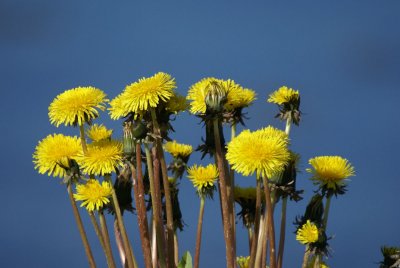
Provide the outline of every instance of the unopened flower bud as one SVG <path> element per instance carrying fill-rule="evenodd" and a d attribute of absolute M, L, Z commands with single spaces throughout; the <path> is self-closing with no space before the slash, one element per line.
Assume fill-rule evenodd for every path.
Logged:
<path fill-rule="evenodd" d="M 223 111 L 224 104 L 226 103 L 227 99 L 226 93 L 219 82 L 215 81 L 211 81 L 207 89 L 207 94 L 205 98 L 206 108 L 207 106 L 207 111 L 213 113 L 219 113 Z"/>

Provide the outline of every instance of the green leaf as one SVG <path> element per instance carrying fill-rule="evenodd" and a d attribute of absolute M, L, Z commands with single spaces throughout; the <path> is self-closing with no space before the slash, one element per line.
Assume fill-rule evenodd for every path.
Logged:
<path fill-rule="evenodd" d="M 178 268 L 192 268 L 192 259 L 191 255 L 189 251 L 186 251 L 184 255 L 182 257 L 178 265 Z"/>

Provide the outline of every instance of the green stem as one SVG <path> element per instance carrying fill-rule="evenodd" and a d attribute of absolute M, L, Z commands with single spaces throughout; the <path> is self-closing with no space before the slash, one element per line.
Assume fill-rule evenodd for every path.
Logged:
<path fill-rule="evenodd" d="M 278 268 L 282 268 L 283 262 L 284 248 L 285 242 L 286 222 L 286 217 L 287 201 L 287 197 L 282 198 L 281 218 L 280 233 L 279 244 L 277 262 L 277 266 Z M 292 120 L 291 116 L 289 116 L 286 121 L 285 132 L 288 136 L 289 136 L 291 128 Z"/>
<path fill-rule="evenodd" d="M 157 246 L 157 250 L 159 255 L 159 263 L 162 268 L 166 267 L 165 256 L 165 242 L 163 234 L 163 229 L 159 218 L 160 214 L 161 202 L 156 194 L 155 183 L 154 173 L 152 159 L 150 150 L 147 143 L 144 144 L 145 149 L 146 159 L 148 170 L 150 186 L 151 197 L 153 216 L 153 224 L 154 222 L 156 233 L 153 232 L 153 237 L 155 236 Z"/>
<path fill-rule="evenodd" d="M 226 176 L 226 172 L 221 142 L 220 141 L 219 124 L 220 124 L 218 119 L 213 119 L 214 134 L 215 146 L 216 151 L 215 155 L 217 162 L 219 174 L 219 178 L 221 189 L 221 199 L 224 223 L 224 235 L 225 239 L 226 253 L 227 267 L 235 267 L 236 260 L 235 259 L 235 252 L 233 236 L 233 230 L 231 224 L 232 210 L 230 210 L 228 195 L 228 189 L 227 189 L 230 178 Z"/>
<path fill-rule="evenodd" d="M 177 267 L 179 263 L 179 246 L 178 241 L 177 230 L 175 230 L 174 233 L 174 255 L 175 253 L 174 257 L 175 267 Z"/>
<path fill-rule="evenodd" d="M 115 213 L 119 230 L 120 231 L 124 249 L 125 250 L 126 258 L 128 265 L 129 268 L 138 268 L 136 260 L 130 247 L 129 241 L 124 224 L 119 204 L 114 188 L 112 186 L 112 199 Z M 107 181 L 112 185 L 111 177 L 109 176 L 105 176 L 106 181 Z"/>
<path fill-rule="evenodd" d="M 145 195 L 144 191 L 143 178 L 142 168 L 141 153 L 141 146 L 138 142 L 136 145 L 136 170 L 131 164 L 132 180 L 133 184 L 135 201 L 136 205 L 137 213 L 137 218 L 141 240 L 142 242 L 141 244 L 143 252 L 146 267 L 152 267 L 150 243 L 148 224 L 147 217 L 145 200 L 144 199 Z M 134 175 L 137 173 L 137 176 Z"/>
<path fill-rule="evenodd" d="M 199 266 L 200 253 L 201 245 L 202 227 L 203 220 L 204 210 L 205 199 L 204 196 L 200 196 L 200 201 L 199 216 L 198 220 L 197 231 L 196 244 L 195 251 L 194 268 L 198 268 Z"/>
<path fill-rule="evenodd" d="M 325 207 L 324 211 L 323 222 L 322 222 L 324 230 L 326 231 L 327 229 L 327 224 L 328 218 L 330 207 L 331 199 L 332 195 L 330 194 L 328 194 L 326 201 Z"/>
<path fill-rule="evenodd" d="M 168 178 L 167 170 L 167 166 L 165 161 L 164 154 L 162 147 L 161 134 L 160 128 L 157 119 L 155 110 L 156 109 L 152 108 L 150 109 L 151 113 L 152 121 L 154 129 L 154 133 L 156 136 L 156 151 L 161 165 L 162 177 L 164 189 L 167 219 L 167 241 L 168 259 L 169 267 L 174 267 L 174 243 L 173 239 L 174 235 L 173 218 L 172 202 Z"/>
<path fill-rule="evenodd" d="M 89 263 L 89 266 L 95 268 L 96 266 L 89 243 L 87 238 L 81 218 L 75 201 L 73 197 L 72 188 L 71 183 L 67 183 L 67 190 L 69 198 L 73 211 L 73 212 L 78 228 L 84 247 Z"/>
<path fill-rule="evenodd" d="M 100 221 L 100 225 L 103 239 L 105 245 L 107 262 L 109 267 L 114 268 L 116 267 L 115 261 L 113 257 L 112 251 L 110 243 L 109 235 L 106 222 L 103 211 L 101 209 L 98 213 Z"/>

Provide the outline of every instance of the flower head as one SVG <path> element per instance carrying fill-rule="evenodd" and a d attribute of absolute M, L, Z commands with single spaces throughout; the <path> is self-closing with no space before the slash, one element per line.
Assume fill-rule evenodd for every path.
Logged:
<path fill-rule="evenodd" d="M 307 220 L 307 221 L 297 232 L 296 236 L 296 240 L 303 244 L 309 244 L 318 241 L 318 229 L 316 225 L 309 220 Z"/>
<path fill-rule="evenodd" d="M 85 184 L 79 184 L 75 187 L 77 192 L 74 196 L 75 200 L 79 201 L 83 201 L 81 207 L 85 206 L 88 211 L 99 210 L 106 204 L 110 203 L 110 197 L 112 194 L 112 187 L 110 183 L 104 180 L 101 185 L 99 180 L 91 179 Z"/>
<path fill-rule="evenodd" d="M 181 144 L 177 143 L 175 140 L 171 142 L 166 142 L 164 146 L 165 151 L 166 151 L 176 158 L 180 157 L 181 158 L 185 158 L 189 156 L 192 153 L 193 149 L 191 145 Z"/>
<path fill-rule="evenodd" d="M 122 105 L 125 110 L 129 112 L 137 113 L 142 111 L 146 111 L 152 107 L 156 107 L 161 101 L 164 102 L 168 101 L 174 94 L 173 90 L 176 88 L 176 84 L 173 78 L 168 74 L 160 72 L 149 78 L 142 78 L 135 82 L 127 86 L 124 91 L 121 95 L 122 101 Z"/>
<path fill-rule="evenodd" d="M 355 175 L 354 168 L 347 160 L 339 156 L 319 156 L 309 160 L 309 164 L 313 167 L 306 169 L 308 173 L 312 173 L 313 177 L 311 179 L 315 181 L 320 183 L 323 187 L 327 187 L 329 189 L 336 189 L 336 188 L 344 185 L 344 180 L 349 177 Z"/>
<path fill-rule="evenodd" d="M 223 92 L 226 97 L 226 101 L 223 103 L 225 111 L 229 111 L 233 110 L 237 108 L 241 108 L 249 106 L 255 99 L 255 92 L 252 90 L 243 88 L 232 80 L 231 79 L 225 80 L 218 79 L 213 77 L 209 77 L 201 80 L 190 87 L 188 92 L 187 99 L 191 101 L 190 104 L 190 112 L 194 114 L 202 114 L 206 113 L 206 97 L 211 89 L 216 88 L 211 85 L 217 85 Z"/>
<path fill-rule="evenodd" d="M 105 140 L 93 143 L 88 145 L 86 154 L 81 153 L 77 160 L 83 172 L 87 174 L 94 175 L 104 175 L 109 174 L 115 171 L 117 167 L 122 165 L 123 153 L 122 143 L 118 141 L 112 141 Z"/>
<path fill-rule="evenodd" d="M 35 169 L 38 169 L 39 173 L 42 174 L 48 173 L 49 176 L 59 177 L 63 178 L 66 174 L 65 168 L 70 167 L 70 160 L 76 158 L 81 150 L 81 143 L 78 137 L 65 136 L 61 134 L 48 135 L 48 136 L 39 142 L 37 146 L 33 155 L 33 161 L 35 165 Z"/>
<path fill-rule="evenodd" d="M 87 132 L 87 136 L 94 142 L 98 142 L 98 141 L 110 139 L 113 131 L 108 129 L 103 125 L 93 124 Z"/>
<path fill-rule="evenodd" d="M 174 93 L 174 95 L 167 101 L 165 109 L 169 112 L 175 114 L 187 110 L 189 106 L 189 104 L 185 97 L 180 95 L 176 93 Z"/>
<path fill-rule="evenodd" d="M 300 95 L 299 96 L 299 91 L 284 86 L 282 87 L 270 94 L 269 98 L 267 101 L 271 103 L 276 103 L 274 104 L 282 105 L 285 103 L 286 103 L 290 102 L 294 100 L 298 100 Z"/>
<path fill-rule="evenodd" d="M 109 104 L 110 104 L 109 112 L 111 119 L 117 120 L 121 118 L 126 117 L 130 112 L 124 104 L 125 104 L 124 100 L 124 96 L 121 94 L 120 94 L 111 100 Z"/>
<path fill-rule="evenodd" d="M 279 172 L 283 171 L 284 167 L 290 156 L 287 146 L 288 144 L 288 140 L 287 136 L 284 132 L 271 127 L 269 127 L 253 132 L 246 130 L 242 132 L 227 145 L 227 151 L 226 158 L 234 170 L 246 176 L 252 175 L 255 171 L 258 176 L 266 176 L 270 178 Z"/>
<path fill-rule="evenodd" d="M 49 106 L 49 114 L 50 122 L 58 127 L 61 123 L 67 126 L 74 125 L 72 126 L 82 125 L 86 122 L 91 122 L 92 119 L 96 118 L 99 114 L 97 109 L 101 110 L 105 110 L 106 94 L 99 89 L 92 87 L 78 87 L 66 91 L 57 96 Z"/>
<path fill-rule="evenodd" d="M 219 174 L 216 166 L 212 164 L 210 164 L 206 166 L 207 167 L 194 165 L 193 166 L 187 169 L 188 177 L 196 188 L 198 193 L 202 193 L 206 191 L 211 188 L 212 189 L 214 189 L 214 184 Z"/>

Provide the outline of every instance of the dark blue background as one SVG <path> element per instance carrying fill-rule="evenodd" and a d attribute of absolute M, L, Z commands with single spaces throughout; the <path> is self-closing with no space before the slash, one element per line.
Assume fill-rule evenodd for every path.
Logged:
<path fill-rule="evenodd" d="M 167 72 L 176 78 L 179 93 L 186 95 L 189 86 L 206 76 L 229 78 L 258 92 L 258 101 L 248 110 L 247 128 L 256 129 L 270 124 L 284 128 L 284 124 L 275 119 L 276 107 L 265 102 L 267 95 L 284 84 L 301 91 L 303 118 L 300 127 L 293 127 L 292 134 L 292 149 L 302 154 L 298 187 L 305 190 L 305 199 L 297 204 L 290 203 L 288 209 L 288 232 L 284 267 L 299 267 L 305 247 L 296 241 L 291 223 L 295 216 L 302 213 L 312 193 L 313 187 L 305 170 L 309 158 L 320 155 L 340 155 L 349 159 L 356 168 L 356 175 L 349 184 L 348 193 L 332 201 L 328 231 L 334 237 L 330 242 L 333 255 L 327 262 L 332 267 L 376 267 L 381 258 L 380 245 L 399 245 L 399 147 L 400 49 L 400 1 L 298 1 L 288 2 L 250 1 L 155 1 L 145 4 L 138 1 L 34 1 L 0 0 L 1 150 L 1 170 L 0 191 L 2 210 L 0 225 L 0 266 L 5 267 L 86 267 L 87 263 L 64 186 L 56 179 L 40 175 L 33 169 L 32 154 L 38 141 L 51 133 L 79 134 L 77 129 L 51 126 L 48 120 L 48 106 L 58 93 L 77 86 L 92 85 L 103 89 L 112 99 L 128 84 L 144 76 L 150 76 L 159 71 Z M 206 201 L 201 267 L 224 267 L 225 255 L 218 203 Z M 183 178 L 181 185 L 181 204 L 186 224 L 185 232 L 179 234 L 181 251 L 189 250 L 193 253 L 199 201 L 190 182 Z M 185 113 L 174 122 L 176 133 L 171 136 L 181 142 L 197 146 L 204 131 L 196 118 Z M 105 267 L 105 261 L 85 211 L 81 209 L 99 267 Z M 142 263 L 135 216 L 128 214 L 126 221 L 136 254 Z M 246 231 L 238 224 L 238 255 L 247 255 Z M 98 120 L 115 129 L 116 136 L 121 135 L 120 122 L 112 121 L 105 112 Z M 254 184 L 254 178 L 237 178 L 241 185 Z M 191 158 L 190 164 L 200 163 L 198 154 Z"/>

